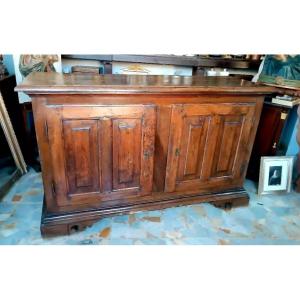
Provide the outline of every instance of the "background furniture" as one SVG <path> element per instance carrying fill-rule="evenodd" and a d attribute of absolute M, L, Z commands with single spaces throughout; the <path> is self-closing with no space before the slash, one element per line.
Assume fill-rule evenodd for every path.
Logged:
<path fill-rule="evenodd" d="M 36 157 L 38 156 L 38 152 L 36 138 L 35 134 L 33 121 L 32 106 L 30 102 L 29 103 L 19 104 L 18 94 L 13 90 L 16 86 L 16 79 L 14 75 L 13 75 L 0 78 L 0 91 L 3 98 L 4 104 L 6 108 L 19 144 L 25 160 L 27 163 L 33 166 L 36 164 Z M 4 154 L 11 153 L 6 142 L 4 135 L 0 135 L 0 143 L 2 146 L 0 150 L 0 156 L 2 151 Z"/>
<path fill-rule="evenodd" d="M 276 93 L 280 95 L 287 95 L 295 97 L 300 97 L 300 90 L 296 88 L 291 87 L 287 88 L 279 86 L 277 86 L 271 85 L 275 87 L 276 89 Z M 296 177 L 295 186 L 295 190 L 298 192 L 300 192 L 300 148 L 299 150 L 295 164 L 296 164 L 296 173 L 297 173 Z M 297 128 L 298 126 L 298 131 L 296 139 L 297 139 L 297 142 L 300 146 L 300 113 L 299 108 L 300 106 L 298 104 L 298 111 L 297 109 L 298 117 L 298 123 Z"/>
<path fill-rule="evenodd" d="M 30 102 L 25 102 L 21 104 L 20 104 L 22 111 L 22 116 L 24 127 L 24 131 L 25 131 L 24 135 L 23 140 L 26 145 L 25 150 L 25 158 L 26 162 L 38 172 L 40 172 L 41 171 L 39 159 L 39 155 L 34 124 L 33 114 L 32 107 L 32 103 Z"/>
<path fill-rule="evenodd" d="M 21 106 L 19 104 L 18 96 L 14 89 L 16 86 L 16 79 L 14 75 L 10 76 L 5 76 L 0 79 L 0 91 L 2 95 L 3 100 L 14 129 L 16 135 L 21 147 L 22 151 L 26 150 L 24 139 L 24 123 L 23 123 Z M 0 141 L 2 143 L 3 140 Z"/>
<path fill-rule="evenodd" d="M 233 78 L 160 76 L 147 76 L 107 75 L 103 76 L 73 75 L 65 75 L 54 73 L 31 73 L 17 89 L 26 93 L 32 97 L 36 129 L 40 151 L 45 193 L 44 211 L 42 219 L 41 230 L 43 235 L 64 234 L 81 229 L 102 217 L 117 214 L 127 213 L 145 209 L 159 209 L 176 205 L 184 205 L 206 201 L 212 202 L 217 206 L 244 204 L 248 204 L 248 196 L 243 187 L 243 183 L 265 95 L 274 92 L 272 88 Z"/>
<path fill-rule="evenodd" d="M 0 94 L 2 95 L 1 102 L 2 112 L 5 108 L 5 114 L 8 114 L 9 117 L 13 126 L 14 131 L 20 144 L 22 151 L 25 149 L 25 144 L 23 143 L 24 131 L 24 127 L 22 121 L 22 115 L 19 103 L 17 93 L 13 91 L 16 85 L 16 81 L 15 76 L 10 76 L 6 75 L 0 77 Z M 1 125 L 0 126 L 0 192 L 0 199 L 5 195 L 16 180 L 20 177 L 22 173 L 17 167 L 14 160 L 10 147 L 6 138 L 7 132 L 4 131 Z"/>
<path fill-rule="evenodd" d="M 26 165 L 17 139 L 14 130 L 9 116 L 2 97 L 1 92 L 0 95 L 0 124 L 4 132 L 6 139 L 14 160 L 17 167 L 20 171 L 23 174 L 27 172 Z"/>
<path fill-rule="evenodd" d="M 19 146 L 18 140 L 22 140 L 24 134 L 20 108 L 18 101 L 18 98 L 14 90 L 16 83 L 14 76 L 4 76 L 0 78 L 0 199 L 4 196 L 12 185 L 26 170 L 26 165 L 22 155 L 22 152 Z M 25 144 L 22 144 L 24 149 Z"/>
<path fill-rule="evenodd" d="M 206 68 L 211 68 L 231 69 L 235 76 L 239 76 L 245 79 L 251 79 L 257 72 L 261 61 L 258 59 L 233 58 L 213 57 L 207 55 L 205 56 L 196 55 L 192 56 L 176 55 L 62 55 L 62 59 L 71 59 L 92 60 L 102 62 L 104 69 L 104 74 L 112 74 L 112 63 L 117 62 L 142 63 L 168 65 L 192 67 L 193 71 L 193 75 L 203 75 Z"/>
<path fill-rule="evenodd" d="M 263 108 L 257 132 L 250 159 L 246 177 L 255 181 L 258 181 L 259 177 L 260 160 L 262 156 L 268 156 L 285 155 L 286 149 L 283 149 L 283 145 L 280 142 L 282 135 L 283 129 L 288 119 L 288 115 L 291 109 L 285 107 L 274 104 L 270 102 L 265 102 Z"/>

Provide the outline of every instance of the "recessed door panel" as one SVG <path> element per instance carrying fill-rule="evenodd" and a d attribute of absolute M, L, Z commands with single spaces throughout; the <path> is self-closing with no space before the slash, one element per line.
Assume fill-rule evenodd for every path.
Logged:
<path fill-rule="evenodd" d="M 220 124 L 218 128 L 218 135 L 215 150 L 212 170 L 211 177 L 229 176 L 233 176 L 233 171 L 234 163 L 236 159 L 238 152 L 238 147 L 240 139 L 243 126 L 244 117 L 237 115 L 227 115 L 223 116 L 219 116 L 220 120 Z"/>
<path fill-rule="evenodd" d="M 99 162 L 99 153 L 98 148 L 99 144 L 98 137 L 98 120 L 64 120 L 63 123 L 64 150 L 66 155 L 65 157 L 66 163 L 66 171 L 68 186 L 68 193 L 72 194 L 88 192 L 95 192 L 99 191 L 99 172 L 98 168 Z"/>
<path fill-rule="evenodd" d="M 113 122 L 113 190 L 118 190 L 126 188 L 131 188 L 135 187 L 138 188 L 140 183 L 139 180 L 140 176 L 141 156 L 141 119 L 123 119 L 114 119 Z"/>
<path fill-rule="evenodd" d="M 180 181 L 193 179 L 200 178 L 201 172 L 204 156 L 205 148 L 207 137 L 209 122 L 210 118 L 205 116 L 192 116 L 190 117 L 184 117 L 183 122 L 182 134 L 182 138 L 180 148 L 179 169 L 178 167 L 177 181 Z"/>

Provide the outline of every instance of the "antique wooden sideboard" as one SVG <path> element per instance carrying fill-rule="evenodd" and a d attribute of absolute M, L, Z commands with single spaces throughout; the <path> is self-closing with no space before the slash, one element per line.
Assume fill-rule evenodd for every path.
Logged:
<path fill-rule="evenodd" d="M 249 197 L 243 187 L 243 183 L 265 96 L 274 92 L 274 88 L 255 84 L 238 79 L 225 77 L 202 77 L 110 75 L 64 75 L 56 73 L 32 73 L 17 87 L 17 91 L 23 91 L 32 97 L 35 125 L 40 154 L 45 195 L 41 229 L 43 235 L 65 234 L 79 230 L 106 216 L 204 202 L 211 202 L 217 206 L 246 205 Z"/>

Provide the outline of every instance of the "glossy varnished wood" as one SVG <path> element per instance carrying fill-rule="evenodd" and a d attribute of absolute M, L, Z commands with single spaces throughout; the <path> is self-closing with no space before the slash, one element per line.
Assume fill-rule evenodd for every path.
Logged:
<path fill-rule="evenodd" d="M 245 160 L 243 148 L 246 142 L 248 143 L 255 110 L 255 106 L 247 104 L 234 105 L 222 104 L 187 104 L 183 105 L 175 105 L 173 110 L 171 126 L 171 134 L 169 147 L 166 182 L 166 191 L 182 191 L 214 185 L 218 182 L 232 182 L 240 179 L 240 172 L 239 168 L 243 168 L 243 163 Z"/>
<path fill-rule="evenodd" d="M 51 106 L 46 106 L 47 137 L 48 136 L 53 176 L 52 184 L 54 193 L 60 206 L 69 206 L 77 203 L 103 201 L 118 198 L 122 195 L 142 195 L 150 193 L 152 189 L 152 185 L 154 142 L 155 108 L 151 105 L 95 106 Z"/>
<path fill-rule="evenodd" d="M 41 229 L 43 234 L 60 234 L 83 228 L 101 217 L 147 209 L 157 209 L 178 205 L 183 205 L 206 201 L 222 206 L 233 203 L 246 204 L 249 198 L 242 186 L 261 111 L 264 95 L 270 93 L 272 89 L 233 79 L 156 76 L 69 76 L 49 74 L 31 74 L 18 89 L 26 92 L 32 97 L 37 137 L 40 150 L 45 192 L 45 203 Z"/>
<path fill-rule="evenodd" d="M 274 88 L 272 87 L 255 84 L 251 82 L 235 78 L 221 77 L 185 76 L 142 75 L 98 75 L 76 74 L 68 74 L 64 75 L 59 73 L 40 73 L 34 72 L 25 78 L 24 82 L 17 87 L 15 91 L 22 91 L 31 94 L 49 94 L 68 93 L 101 94 L 108 93 L 119 94 L 131 93 L 174 93 L 178 92 L 195 93 L 203 92 L 218 94 L 216 93 L 263 94 L 274 92 Z"/>

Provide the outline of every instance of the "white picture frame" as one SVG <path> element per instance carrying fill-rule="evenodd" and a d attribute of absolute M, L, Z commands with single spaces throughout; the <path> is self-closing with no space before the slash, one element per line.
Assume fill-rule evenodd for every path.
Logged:
<path fill-rule="evenodd" d="M 275 156 L 269 157 L 263 156 L 265 157 L 261 157 L 260 168 L 259 180 L 258 191 L 258 195 L 271 194 L 278 194 L 287 193 L 291 191 L 292 174 L 294 157 L 292 156 Z"/>

